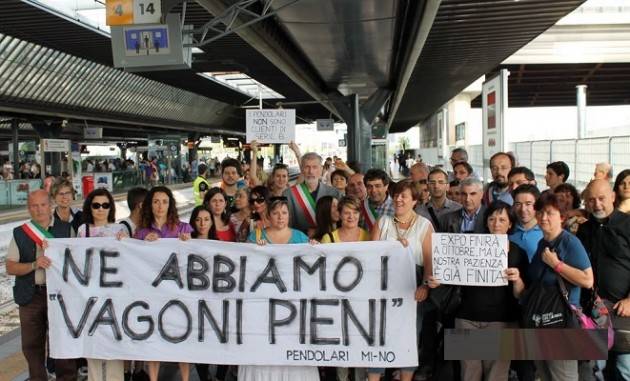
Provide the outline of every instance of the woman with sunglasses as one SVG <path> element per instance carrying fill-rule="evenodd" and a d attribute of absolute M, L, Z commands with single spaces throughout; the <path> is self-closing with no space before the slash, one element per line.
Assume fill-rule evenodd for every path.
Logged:
<path fill-rule="evenodd" d="M 129 236 L 124 225 L 115 223 L 115 203 L 113 197 L 110 192 L 105 189 L 101 188 L 93 191 L 89 194 L 84 203 L 83 210 L 83 224 L 79 226 L 77 233 L 77 237 L 115 237 L 119 239 Z"/>
<path fill-rule="evenodd" d="M 203 204 L 211 212 L 212 222 L 212 227 L 210 228 L 209 237 L 211 239 L 230 242 L 236 242 L 236 234 L 233 226 L 230 222 L 230 216 L 228 210 L 228 199 L 226 193 L 219 187 L 213 187 L 205 195 Z"/>
<path fill-rule="evenodd" d="M 112 195 L 105 189 L 100 188 L 93 191 L 89 194 L 84 203 L 83 210 L 83 219 L 84 223 L 78 227 L 77 237 L 114 237 L 121 239 L 128 236 L 124 225 L 115 223 L 115 204 Z M 124 380 L 124 360 L 110 360 L 92 359 L 88 358 L 88 379 Z"/>
<path fill-rule="evenodd" d="M 54 218 L 61 221 L 70 223 L 75 233 L 77 232 L 79 226 L 83 222 L 82 211 L 71 207 L 71 204 L 74 199 L 75 191 L 71 182 L 64 179 L 60 179 L 51 186 L 51 195 L 55 202 L 56 206 L 53 214 Z"/>
<path fill-rule="evenodd" d="M 175 199 L 170 189 L 164 186 L 156 186 L 151 189 L 144 200 L 142 207 L 142 222 L 135 234 L 134 238 L 142 240 L 153 241 L 163 238 L 178 238 L 185 241 L 191 238 L 192 228 L 189 224 L 179 220 Z M 160 367 L 160 362 L 156 361 L 148 361 L 149 377 L 151 381 L 157 381 Z M 189 363 L 179 363 L 179 367 L 182 381 L 188 381 L 190 372 Z"/>

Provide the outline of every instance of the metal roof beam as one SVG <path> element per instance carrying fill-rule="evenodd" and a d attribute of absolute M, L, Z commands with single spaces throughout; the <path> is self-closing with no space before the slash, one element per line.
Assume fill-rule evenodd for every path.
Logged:
<path fill-rule="evenodd" d="M 232 23 L 233 31 L 247 43 L 259 52 L 314 99 L 321 102 L 324 107 L 340 118 L 340 114 L 333 103 L 327 102 L 330 96 L 341 96 L 340 92 L 328 90 L 319 77 L 315 74 L 306 70 L 303 64 L 296 58 L 300 54 L 294 49 L 287 48 L 286 40 L 281 42 L 266 29 L 260 22 L 250 23 L 246 27 L 240 28 L 251 21 L 239 14 Z M 212 15 L 224 15 L 231 7 L 221 0 L 194 0 Z M 268 4 L 264 7 L 268 9 Z"/>
<path fill-rule="evenodd" d="M 422 17 L 417 25 L 413 41 L 410 47 L 400 76 L 395 87 L 390 110 L 387 120 L 387 129 L 389 130 L 397 112 L 416 65 L 426 41 L 440 6 L 441 0 L 427 0 L 424 8 L 422 12 Z"/>

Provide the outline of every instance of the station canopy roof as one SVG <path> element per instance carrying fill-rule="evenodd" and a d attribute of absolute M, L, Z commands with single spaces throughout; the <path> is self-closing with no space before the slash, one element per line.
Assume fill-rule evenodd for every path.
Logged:
<path fill-rule="evenodd" d="M 340 119 L 339 108 L 349 101 L 347 95 L 358 94 L 362 104 L 381 89 L 391 93 L 380 114 L 392 132 L 403 131 L 430 116 L 433 112 L 480 76 L 493 70 L 507 58 L 580 5 L 584 0 L 387 0 L 187 0 L 161 0 L 170 11 L 185 15 L 185 24 L 194 25 L 196 46 L 192 70 L 134 73 L 112 71 L 114 98 L 131 102 L 122 109 L 104 99 L 103 104 L 75 103 L 63 98 L 64 105 L 36 98 L 37 90 L 25 97 L 0 93 L 0 112 L 25 113 L 31 108 L 41 114 L 110 124 L 160 129 L 178 129 L 212 133 L 220 130 L 236 134 L 244 132 L 244 106 L 256 106 L 258 102 L 250 91 L 259 83 L 265 86 L 264 107 L 297 108 L 298 122 L 331 117 Z M 3 0 L 0 9 L 0 31 L 4 40 L 17 39 L 37 46 L 37 51 L 47 48 L 81 59 L 80 72 L 90 77 L 92 68 L 106 72 L 112 65 L 111 43 L 107 27 L 93 20 L 104 17 L 103 0 Z M 100 92 L 83 91 L 87 99 L 97 100 Z M 235 30 L 220 35 L 227 23 Z M 159 107 L 160 94 L 169 107 Z M 155 100 L 156 105 L 144 105 L 147 98 Z M 133 101 L 147 107 L 134 110 Z M 31 53 L 31 60 L 38 62 L 43 59 Z M 0 49 L 0 65 L 7 56 Z M 202 42 L 212 37 L 220 37 L 207 44 Z"/>

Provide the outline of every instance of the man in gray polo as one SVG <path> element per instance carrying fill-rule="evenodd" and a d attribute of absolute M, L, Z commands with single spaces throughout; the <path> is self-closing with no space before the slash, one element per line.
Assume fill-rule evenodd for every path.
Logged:
<path fill-rule="evenodd" d="M 444 169 L 437 167 L 429 171 L 428 180 L 428 187 L 431 198 L 428 204 L 423 205 L 416 207 L 416 213 L 417 213 L 426 218 L 433 224 L 435 231 L 439 231 L 439 219 L 446 214 L 456 211 L 462 208 L 461 204 L 451 200 L 446 197 L 449 189 L 448 174 Z"/>

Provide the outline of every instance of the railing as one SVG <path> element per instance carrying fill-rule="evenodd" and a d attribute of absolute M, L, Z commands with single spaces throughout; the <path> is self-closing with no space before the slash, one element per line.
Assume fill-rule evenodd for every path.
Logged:
<path fill-rule="evenodd" d="M 607 162 L 611 164 L 615 174 L 626 168 L 630 168 L 630 136 L 617 136 L 595 138 L 556 140 L 530 141 L 510 144 L 509 150 L 515 154 L 517 165 L 528 167 L 532 170 L 541 189 L 545 189 L 545 182 L 544 178 L 547 164 L 557 161 L 564 161 L 570 168 L 569 182 L 579 189 L 583 189 L 593 177 L 595 165 L 600 162 Z M 482 145 L 467 146 L 470 163 L 477 173 L 483 173 Z"/>

